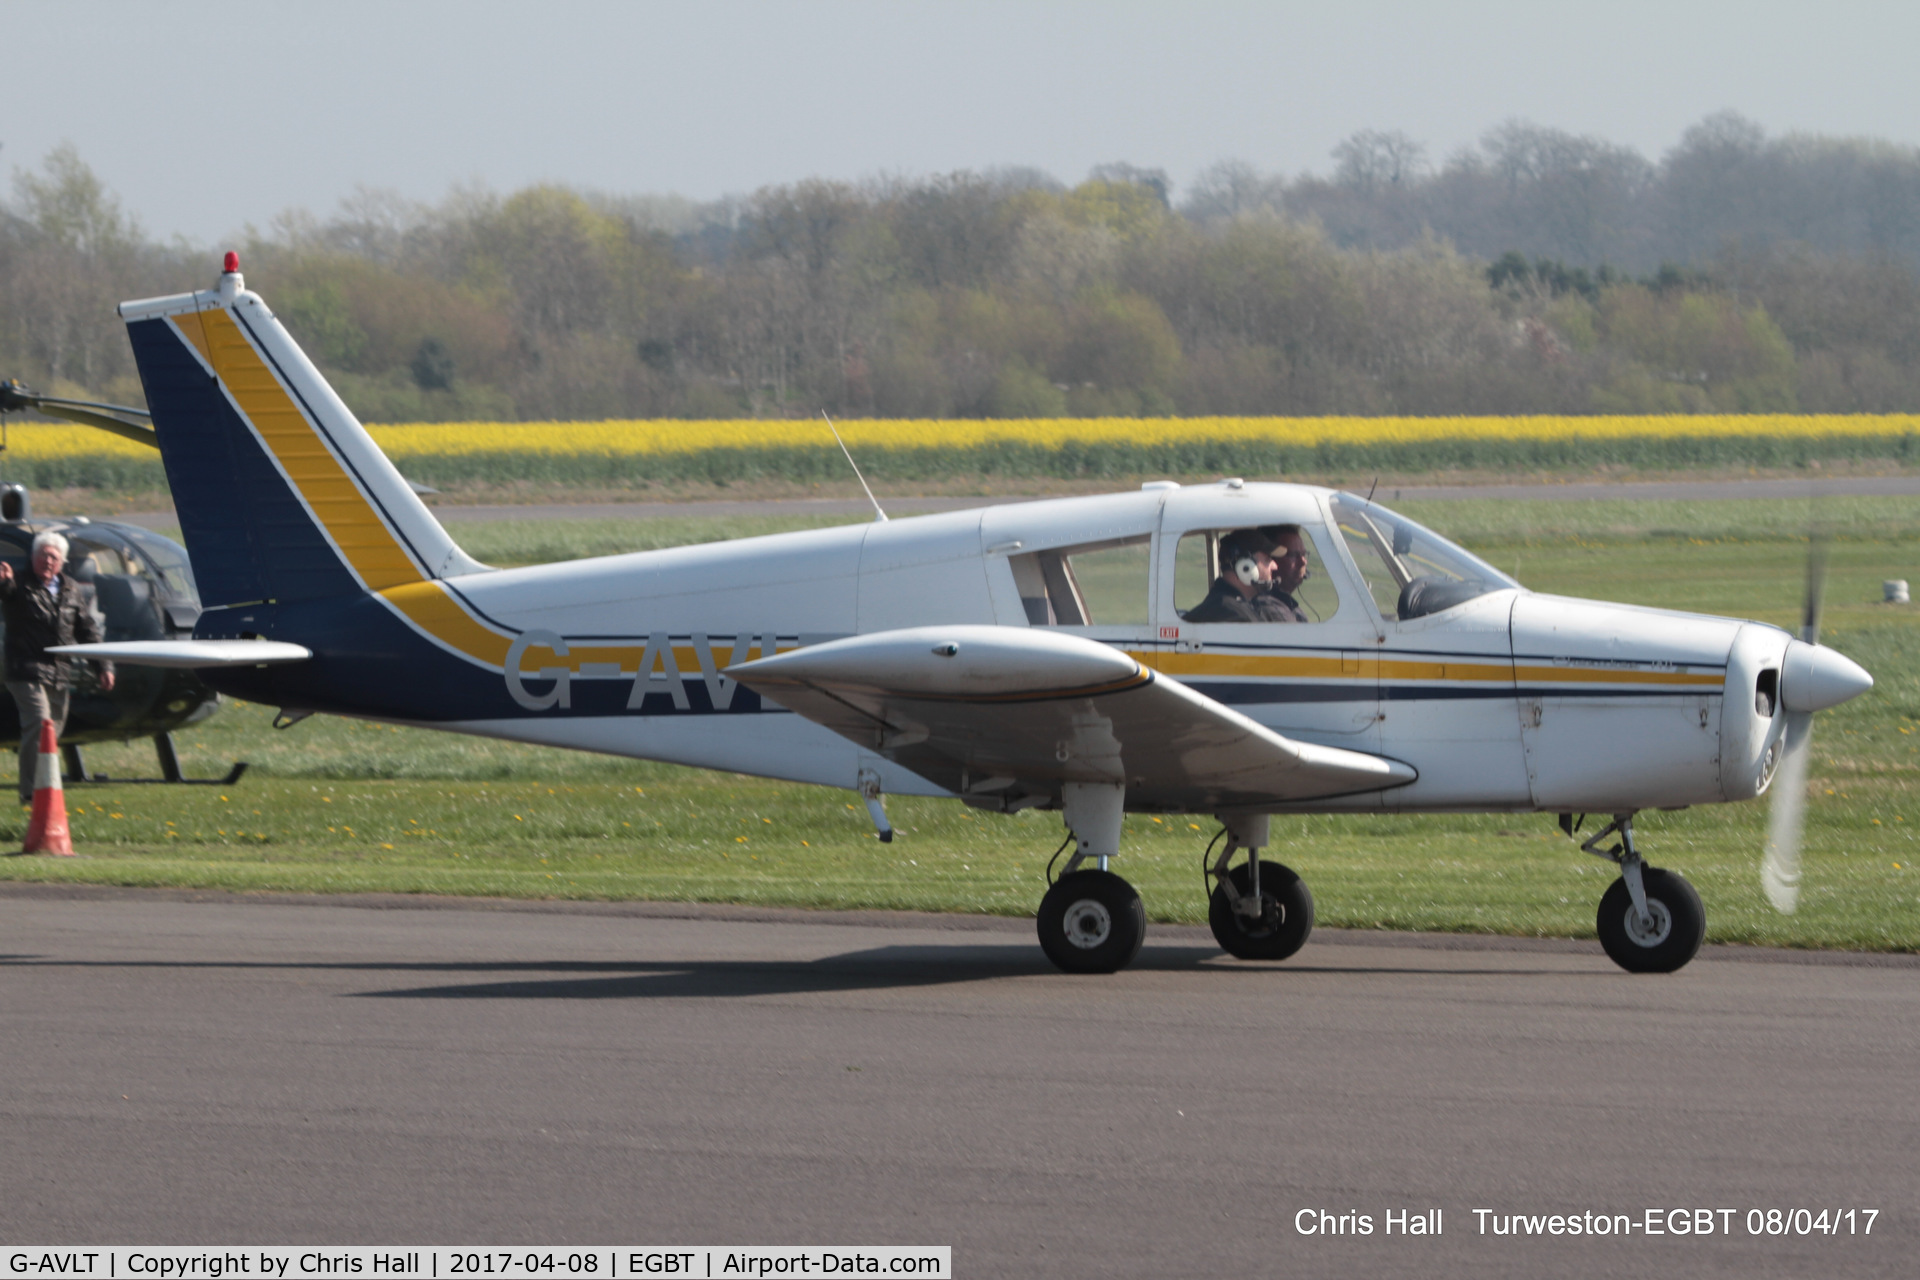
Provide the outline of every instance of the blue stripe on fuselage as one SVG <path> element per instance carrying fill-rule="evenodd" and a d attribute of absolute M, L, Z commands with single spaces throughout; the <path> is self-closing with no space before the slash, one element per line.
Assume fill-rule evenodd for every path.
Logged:
<path fill-rule="evenodd" d="M 638 712 L 627 708 L 634 678 L 570 680 L 570 707 L 531 710 L 512 700 L 503 674 L 456 655 L 425 638 L 374 596 L 363 594 L 347 599 L 257 605 L 207 611 L 195 631 L 198 638 L 233 638 L 243 633 L 300 644 L 314 651 L 311 660 L 281 666 L 207 670 L 203 677 L 220 692 L 263 704 L 338 714 L 423 722 L 563 718 L 572 716 L 753 714 L 781 709 L 744 687 L 736 687 L 728 710 L 717 712 L 700 677 L 681 680 L 690 706 L 675 708 L 666 680 L 655 680 Z M 552 683 L 528 675 L 523 681 L 528 692 L 538 696 L 552 689 Z M 630 641 L 637 651 L 645 646 L 644 636 Z"/>

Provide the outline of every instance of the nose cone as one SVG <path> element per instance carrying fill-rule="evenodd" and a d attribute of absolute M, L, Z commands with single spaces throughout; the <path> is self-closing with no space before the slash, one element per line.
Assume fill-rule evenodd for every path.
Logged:
<path fill-rule="evenodd" d="M 1797 712 L 1815 712 L 1839 705 L 1871 689 L 1874 682 L 1870 674 L 1849 659 L 1829 648 L 1792 640 L 1782 665 L 1780 699 L 1786 710 Z"/>

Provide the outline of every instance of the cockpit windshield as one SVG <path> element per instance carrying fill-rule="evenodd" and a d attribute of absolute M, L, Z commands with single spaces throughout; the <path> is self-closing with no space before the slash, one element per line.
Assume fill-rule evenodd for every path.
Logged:
<path fill-rule="evenodd" d="M 1383 618 L 1406 620 L 1437 613 L 1493 591 L 1519 586 L 1513 579 L 1409 519 L 1354 495 L 1336 494 L 1331 503 L 1337 524 Z"/>
<path fill-rule="evenodd" d="M 190 564 L 178 546 L 171 542 L 137 527 L 124 527 L 123 531 L 140 549 L 151 562 L 170 591 L 184 600 L 198 601 L 197 591 Z"/>

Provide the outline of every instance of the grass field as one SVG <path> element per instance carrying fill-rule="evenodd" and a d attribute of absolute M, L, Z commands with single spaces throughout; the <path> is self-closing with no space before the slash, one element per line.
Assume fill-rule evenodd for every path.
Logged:
<path fill-rule="evenodd" d="M 268 709 L 238 704 L 181 736 L 189 771 L 206 777 L 243 758 L 255 769 L 235 788 L 79 787 L 69 792 L 79 859 L 6 858 L 5 878 L 315 891 L 368 890 L 545 897 L 642 898 L 1029 914 L 1040 897 L 1044 863 L 1062 836 L 1057 814 L 977 815 L 952 802 L 890 800 L 902 838 L 884 846 L 846 793 L 318 717 L 276 733 Z M 1876 674 L 1874 693 L 1818 718 L 1801 911 L 1781 918 L 1764 903 L 1755 872 L 1766 820 L 1764 803 L 1645 815 L 1639 829 L 1651 862 L 1684 871 L 1703 892 L 1712 940 L 1896 950 L 1920 948 L 1920 788 L 1920 622 L 1912 608 L 1879 604 L 1882 578 L 1920 578 L 1920 504 L 1896 498 L 1828 500 L 1817 514 L 1834 536 L 1825 639 Z M 1404 506 L 1541 590 L 1794 623 L 1798 610 L 1809 511 L 1799 503 L 1471 502 Z M 1594 906 L 1613 868 L 1577 852 L 1544 816 L 1278 819 L 1273 852 L 1310 880 L 1321 924 L 1591 937 Z M 520 563 L 793 527 L 748 521 L 529 522 L 461 527 L 470 551 L 491 563 Z M 1211 821 L 1129 818 L 1120 869 L 1140 887 L 1155 920 L 1204 919 L 1199 861 Z M 151 751 L 143 744 L 90 750 L 90 764 L 109 773 L 152 773 Z M 0 841 L 18 842 L 19 816 L 0 822 Z"/>

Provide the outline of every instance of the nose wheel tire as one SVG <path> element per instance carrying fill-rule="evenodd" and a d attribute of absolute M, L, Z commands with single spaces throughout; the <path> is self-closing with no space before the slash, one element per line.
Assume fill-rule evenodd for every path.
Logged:
<path fill-rule="evenodd" d="M 1633 973 L 1668 973 L 1680 969 L 1696 955 L 1704 939 L 1705 915 L 1699 896 L 1689 882 L 1675 873 L 1648 867 L 1642 873 L 1649 919 L 1643 922 L 1635 910 L 1625 879 L 1617 879 L 1602 896 L 1597 913 L 1597 929 L 1603 949 L 1621 968 Z"/>
<path fill-rule="evenodd" d="M 1113 973 L 1133 962 L 1143 942 L 1145 929 L 1144 909 L 1137 891 L 1123 878 L 1106 871 L 1086 870 L 1063 875 L 1044 896 L 1037 915 L 1038 938 L 1048 959 L 1067 973 Z"/>
<path fill-rule="evenodd" d="M 1225 952 L 1239 959 L 1276 961 L 1288 958 L 1303 946 L 1312 930 L 1314 913 L 1311 894 L 1303 881 L 1285 865 L 1263 860 L 1260 865 L 1260 913 L 1257 919 L 1239 912 L 1223 887 L 1216 887 L 1210 899 L 1209 923 L 1216 939 Z M 1245 899 L 1252 885 L 1248 867 L 1244 863 L 1228 872 L 1235 889 Z"/>

